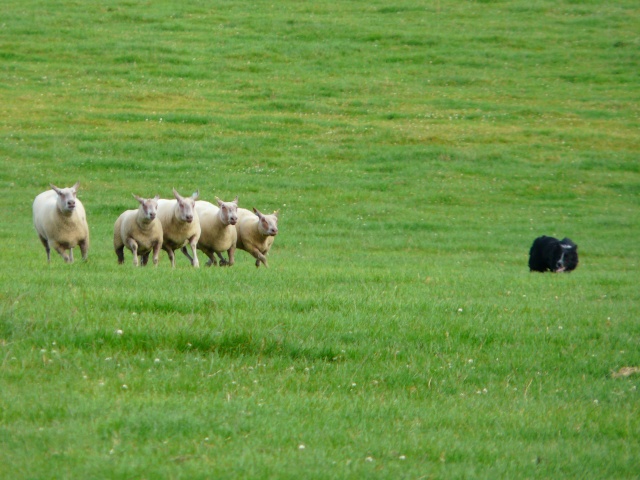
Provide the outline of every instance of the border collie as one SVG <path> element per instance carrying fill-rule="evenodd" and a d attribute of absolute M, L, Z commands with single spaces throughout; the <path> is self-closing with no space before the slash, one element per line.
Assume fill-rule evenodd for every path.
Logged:
<path fill-rule="evenodd" d="M 530 271 L 544 272 L 548 270 L 552 272 L 570 272 L 576 268 L 578 264 L 578 257 L 577 248 L 579 247 L 568 238 L 560 240 L 553 237 L 542 236 L 535 239 L 531 247 L 529 255 L 529 265 Z"/>

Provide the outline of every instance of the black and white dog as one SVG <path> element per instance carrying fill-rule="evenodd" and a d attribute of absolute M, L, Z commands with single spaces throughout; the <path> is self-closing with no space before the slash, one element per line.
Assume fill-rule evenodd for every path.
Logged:
<path fill-rule="evenodd" d="M 542 236 L 535 239 L 530 249 L 529 264 L 530 271 L 544 272 L 548 270 L 552 272 L 569 272 L 575 269 L 578 264 L 578 257 L 577 248 L 579 247 L 568 238 L 560 240 L 553 237 Z"/>

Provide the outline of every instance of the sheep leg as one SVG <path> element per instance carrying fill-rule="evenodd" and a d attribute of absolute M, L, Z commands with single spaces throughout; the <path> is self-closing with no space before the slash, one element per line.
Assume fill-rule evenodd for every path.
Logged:
<path fill-rule="evenodd" d="M 150 251 L 145 254 L 140 256 L 141 258 L 141 264 L 142 266 L 146 266 L 148 262 L 150 254 Z"/>
<path fill-rule="evenodd" d="M 229 259 L 228 262 L 228 266 L 233 266 L 235 262 L 235 254 L 236 248 L 237 247 L 233 246 L 228 250 L 228 255 Z"/>
<path fill-rule="evenodd" d="M 89 243 L 88 238 L 79 242 L 79 246 L 81 251 L 83 261 L 87 261 L 88 255 L 88 253 Z"/>
<path fill-rule="evenodd" d="M 133 256 L 133 265 L 137 267 L 139 265 L 138 256 L 138 245 L 136 241 L 132 238 L 130 237 L 126 239 L 126 243 L 129 249 L 131 249 Z"/>
<path fill-rule="evenodd" d="M 124 262 L 124 245 L 121 246 L 115 249 L 115 252 L 118 258 L 118 264 L 123 264 Z"/>
<path fill-rule="evenodd" d="M 223 266 L 232 266 L 235 262 L 234 257 L 236 248 L 233 245 L 231 248 L 227 250 L 229 260 L 224 259 L 221 253 L 217 253 L 220 259 L 220 265 Z"/>
<path fill-rule="evenodd" d="M 153 252 L 153 260 L 154 266 L 157 266 L 158 264 L 159 251 L 161 250 L 161 244 L 162 243 L 158 242 L 154 245 Z"/>
<path fill-rule="evenodd" d="M 163 246 L 163 248 L 167 253 L 171 263 L 172 268 L 175 268 L 175 257 L 173 249 L 167 246 L 168 247 Z"/>
<path fill-rule="evenodd" d="M 228 264 L 228 262 L 223 256 L 220 252 L 215 252 L 219 259 L 219 262 L 220 266 L 227 266 Z"/>
<path fill-rule="evenodd" d="M 261 262 L 264 264 L 265 268 L 268 268 L 267 259 L 259 250 L 255 249 L 252 253 L 253 256 L 257 259 L 255 264 L 257 268 L 258 267 L 259 267 Z"/>
<path fill-rule="evenodd" d="M 52 247 L 53 249 L 61 255 L 65 262 L 69 263 L 73 263 L 73 259 L 68 256 L 66 252 L 66 249 L 61 246 L 58 242 L 53 241 L 51 242 L 50 243 L 50 248 Z"/>
<path fill-rule="evenodd" d="M 73 263 L 74 261 L 74 259 L 73 248 L 69 248 L 69 256 L 70 262 L 68 263 Z"/>
<path fill-rule="evenodd" d="M 215 257 L 215 252 L 214 250 L 203 246 L 199 249 L 208 257 L 209 261 L 205 265 L 209 267 L 213 266 L 217 266 L 217 261 Z"/>
<path fill-rule="evenodd" d="M 43 237 L 39 235 L 39 238 L 45 248 L 47 256 L 47 260 L 49 264 L 50 262 L 50 247 L 48 241 Z"/>
<path fill-rule="evenodd" d="M 183 254 L 187 257 L 192 264 L 193 264 L 193 259 L 189 253 L 187 249 L 186 245 L 182 247 L 181 246 L 181 250 Z"/>
<path fill-rule="evenodd" d="M 190 240 L 190 244 L 193 255 L 193 259 L 192 264 L 195 268 L 199 268 L 199 262 L 197 256 L 197 244 L 199 237 L 199 233 L 196 237 L 195 234 Z M 186 245 L 184 248 L 185 248 L 186 251 Z"/>

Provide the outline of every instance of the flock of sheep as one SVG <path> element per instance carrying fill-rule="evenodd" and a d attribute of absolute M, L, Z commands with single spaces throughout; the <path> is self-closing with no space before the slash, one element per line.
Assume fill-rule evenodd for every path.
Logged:
<path fill-rule="evenodd" d="M 255 266 L 268 266 L 266 257 L 278 232 L 277 221 L 278 212 L 265 216 L 255 208 L 251 211 L 238 207 L 238 197 L 229 203 L 216 198 L 217 206 L 205 201 L 198 200 L 198 191 L 189 197 L 183 197 L 173 188 L 174 199 L 142 198 L 133 194 L 139 205 L 138 210 L 127 210 L 120 215 L 114 225 L 114 249 L 120 264 L 124 263 L 124 247 L 133 253 L 133 265 L 138 266 L 140 256 L 142 265 L 146 265 L 152 252 L 154 265 L 158 264 L 158 256 L 161 249 L 166 250 L 173 268 L 175 264 L 174 251 L 180 249 L 195 267 L 199 267 L 197 248 L 206 254 L 209 259 L 208 265 L 218 265 L 217 256 L 221 265 L 233 266 L 236 247 L 246 251 L 256 258 Z M 57 251 L 67 263 L 73 262 L 73 248 L 79 245 L 83 260 L 87 260 L 89 245 L 89 229 L 83 204 L 77 198 L 78 183 L 68 188 L 59 188 L 51 184 L 51 189 L 38 195 L 33 202 L 33 219 L 35 228 L 46 251 L 49 263 L 51 249 Z M 227 260 L 223 256 L 224 251 L 229 255 Z M 191 256 L 187 249 L 187 243 L 191 248 Z"/>

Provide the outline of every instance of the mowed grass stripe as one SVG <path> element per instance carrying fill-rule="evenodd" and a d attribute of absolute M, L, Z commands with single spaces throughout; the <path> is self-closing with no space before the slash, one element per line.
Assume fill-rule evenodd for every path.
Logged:
<path fill-rule="evenodd" d="M 624 367 L 640 366 L 638 312 L 638 131 L 637 6 L 629 0 L 610 5 L 600 1 L 360 2 L 172 2 L 50 3 L 5 1 L 0 28 L 0 177 L 2 185 L 0 324 L 0 477 L 16 478 L 355 478 L 636 477 L 638 433 L 638 375 L 615 376 Z M 270 269 L 256 269 L 252 257 L 238 251 L 235 267 L 193 269 L 180 253 L 173 271 L 164 253 L 156 269 L 117 265 L 112 243 L 113 223 L 122 211 L 135 207 L 131 194 L 170 197 L 173 186 L 186 195 L 198 189 L 205 200 L 239 198 L 241 207 L 280 212 L 279 233 L 269 258 Z M 31 202 L 50 182 L 65 187 L 78 181 L 91 228 L 89 262 L 66 265 L 56 256 L 49 265 L 31 224 Z M 580 265 L 571 275 L 530 274 L 526 256 L 533 239 L 541 234 L 572 238 L 579 245 Z"/>

